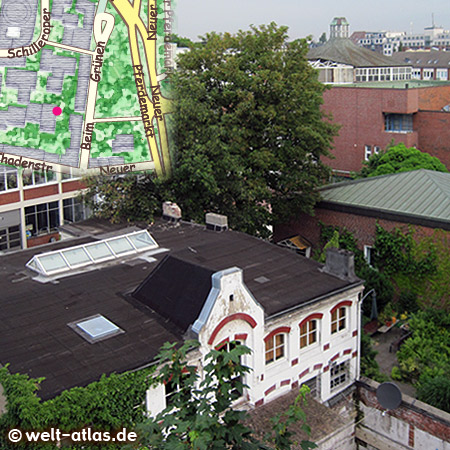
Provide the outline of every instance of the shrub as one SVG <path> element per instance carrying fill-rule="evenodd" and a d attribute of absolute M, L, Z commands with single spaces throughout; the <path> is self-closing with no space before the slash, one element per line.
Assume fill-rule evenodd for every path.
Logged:
<path fill-rule="evenodd" d="M 418 399 L 427 403 L 435 407 L 450 413 L 450 380 L 447 376 L 441 375 L 427 380 L 419 386 L 417 391 Z"/>

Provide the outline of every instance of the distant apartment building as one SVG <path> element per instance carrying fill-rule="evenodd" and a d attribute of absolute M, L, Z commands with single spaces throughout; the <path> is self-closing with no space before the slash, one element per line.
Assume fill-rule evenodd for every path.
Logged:
<path fill-rule="evenodd" d="M 423 32 L 417 33 L 409 33 L 402 31 L 357 31 L 353 32 L 350 38 L 354 43 L 367 49 L 389 56 L 400 50 L 423 50 L 427 49 L 446 50 L 450 50 L 450 31 L 443 28 L 432 25 L 433 26 L 424 28 Z"/>
<path fill-rule="evenodd" d="M 78 197 L 84 187 L 80 179 L 67 174 L 62 174 L 49 171 L 45 172 L 25 172 L 14 167 L 0 165 L 0 254 L 14 250 L 23 249 L 55 241 L 60 239 L 59 226 L 83 220 L 88 217 L 89 211 Z"/>

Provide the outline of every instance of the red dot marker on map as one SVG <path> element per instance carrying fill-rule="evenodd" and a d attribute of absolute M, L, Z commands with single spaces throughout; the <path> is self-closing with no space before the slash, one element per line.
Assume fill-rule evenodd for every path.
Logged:
<path fill-rule="evenodd" d="M 59 107 L 57 106 L 53 108 L 53 114 L 57 116 L 61 115 L 62 111 L 63 110 Z"/>

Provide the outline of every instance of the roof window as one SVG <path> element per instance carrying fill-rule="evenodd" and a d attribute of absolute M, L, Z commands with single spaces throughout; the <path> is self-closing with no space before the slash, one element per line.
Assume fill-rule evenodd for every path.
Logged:
<path fill-rule="evenodd" d="M 84 319 L 80 321 L 69 323 L 68 326 L 74 330 L 78 334 L 89 342 L 94 343 L 116 335 L 124 333 L 124 331 L 102 315 L 98 314 Z"/>
<path fill-rule="evenodd" d="M 139 231 L 116 237 L 109 238 L 104 240 L 72 247 L 66 249 L 35 255 L 25 266 L 40 274 L 45 276 L 49 276 L 77 269 L 88 265 L 101 263 L 107 261 L 157 248 L 158 244 L 146 230 Z"/>

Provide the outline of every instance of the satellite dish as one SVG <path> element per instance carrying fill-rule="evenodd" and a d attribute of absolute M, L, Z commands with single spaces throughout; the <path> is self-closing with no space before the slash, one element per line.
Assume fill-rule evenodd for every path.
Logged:
<path fill-rule="evenodd" d="M 383 408 L 387 410 L 391 410 L 395 409 L 399 407 L 402 401 L 402 395 L 400 390 L 397 385 L 391 382 L 383 382 L 377 389 L 376 393 L 377 399 L 379 403 Z"/>

